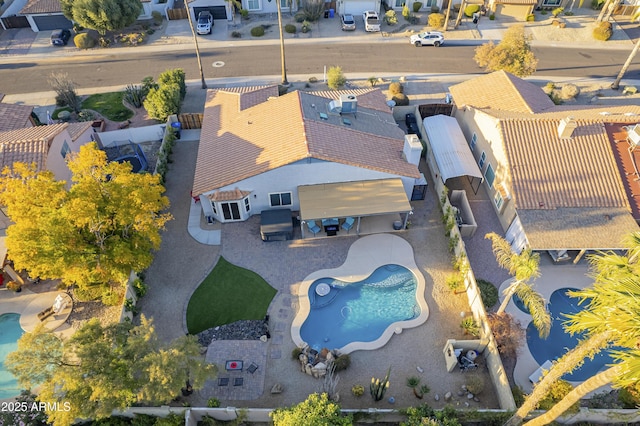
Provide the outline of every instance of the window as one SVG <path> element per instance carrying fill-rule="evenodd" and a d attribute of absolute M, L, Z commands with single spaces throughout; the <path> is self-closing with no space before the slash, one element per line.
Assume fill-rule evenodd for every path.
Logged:
<path fill-rule="evenodd" d="M 398 8 L 402 8 L 406 2 L 406 0 L 395 0 L 395 5 L 394 7 Z"/>
<path fill-rule="evenodd" d="M 66 140 L 63 143 L 61 150 L 61 154 L 63 158 L 67 158 L 66 157 L 71 151 Z"/>
<path fill-rule="evenodd" d="M 245 198 L 244 199 L 244 204 L 246 212 L 249 212 L 250 210 L 250 205 L 249 198 L 247 197 Z"/>
<path fill-rule="evenodd" d="M 437 0 L 426 0 L 423 5 L 423 9 L 424 8 L 430 9 L 433 6 L 437 6 L 438 4 Z"/>
<path fill-rule="evenodd" d="M 225 220 L 240 220 L 241 218 L 239 211 L 239 202 L 226 202 L 224 203 L 220 203 L 221 209 L 222 207 L 223 216 Z"/>
<path fill-rule="evenodd" d="M 280 0 L 280 3 L 281 9 L 287 9 L 287 11 L 290 7 L 290 0 Z"/>
<path fill-rule="evenodd" d="M 542 4 L 544 6 L 560 6 L 561 4 L 561 0 L 544 0 Z"/>
<path fill-rule="evenodd" d="M 280 206 L 287 206 L 292 204 L 292 196 L 291 192 L 286 192 L 284 193 L 275 193 L 269 194 L 271 207 Z"/>
<path fill-rule="evenodd" d="M 212 204 L 212 207 L 213 213 L 217 215 L 217 211 L 216 204 L 215 202 L 210 204 Z"/>
<path fill-rule="evenodd" d="M 489 163 L 486 170 L 484 175 L 487 183 L 489 187 L 492 187 L 495 180 L 495 173 L 493 169 L 491 164 Z"/>
<path fill-rule="evenodd" d="M 260 0 L 247 0 L 247 10 L 251 11 L 254 10 L 261 10 L 261 7 Z"/>
<path fill-rule="evenodd" d="M 480 169 L 482 169 L 486 160 L 486 153 L 483 151 L 480 158 L 478 162 Z"/>
<path fill-rule="evenodd" d="M 477 141 L 477 134 L 474 132 L 471 139 L 469 146 L 470 145 L 471 152 L 472 151 L 474 151 Z"/>
<path fill-rule="evenodd" d="M 494 197 L 494 203 L 499 212 L 503 204 L 504 200 L 500 191 L 496 191 L 496 193 Z"/>

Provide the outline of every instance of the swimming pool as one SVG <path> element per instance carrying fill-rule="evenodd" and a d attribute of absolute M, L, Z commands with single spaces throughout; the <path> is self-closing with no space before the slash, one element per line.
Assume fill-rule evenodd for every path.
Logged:
<path fill-rule="evenodd" d="M 549 336 L 545 339 L 541 339 L 536 328 L 530 322 L 527 327 L 526 334 L 528 347 L 536 362 L 541 365 L 547 360 L 555 360 L 577 345 L 578 341 L 582 336 L 577 334 L 572 336 L 564 330 L 563 322 L 567 320 L 565 314 L 571 314 L 576 313 L 584 309 L 586 302 L 578 306 L 578 299 L 569 296 L 565 292 L 579 290 L 572 288 L 562 288 L 553 292 L 550 298 L 548 306 L 553 321 Z M 594 356 L 593 360 L 586 359 L 583 365 L 572 373 L 564 374 L 563 379 L 569 381 L 584 381 L 591 377 L 608 364 L 614 363 L 607 351 L 603 351 Z"/>
<path fill-rule="evenodd" d="M 291 326 L 292 339 L 298 347 L 308 345 L 319 350 L 323 348 L 336 349 L 343 353 L 349 353 L 356 350 L 373 350 L 384 346 L 394 334 L 401 334 L 403 330 L 423 324 L 428 319 L 428 307 L 424 296 L 426 280 L 415 264 L 412 246 L 402 238 L 388 234 L 375 234 L 358 239 L 351 246 L 343 265 L 337 268 L 321 270 L 312 273 L 302 282 L 298 291 L 298 311 Z"/>
<path fill-rule="evenodd" d="M 20 326 L 19 321 L 20 315 L 14 313 L 0 314 L 0 360 L 2 360 L 0 367 L 0 399 L 12 398 L 19 395 L 21 390 L 14 376 L 5 369 L 4 362 L 7 355 L 17 349 L 17 340 L 21 337 L 24 332 Z"/>

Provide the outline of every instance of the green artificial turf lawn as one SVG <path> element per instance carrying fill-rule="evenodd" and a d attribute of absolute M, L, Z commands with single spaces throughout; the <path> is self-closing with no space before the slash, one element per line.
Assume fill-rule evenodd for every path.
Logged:
<path fill-rule="evenodd" d="M 125 121 L 133 116 L 133 111 L 127 108 L 123 104 L 123 98 L 124 92 L 111 92 L 111 93 L 92 94 L 82 102 L 82 108 L 96 111 L 111 121 Z"/>
<path fill-rule="evenodd" d="M 221 257 L 211 272 L 194 292 L 189 302 L 186 315 L 187 321 L 187 327 L 190 334 L 196 334 L 207 329 L 241 320 L 250 320 L 263 319 L 271 302 L 277 291 L 257 274 L 249 270 L 233 265 Z"/>

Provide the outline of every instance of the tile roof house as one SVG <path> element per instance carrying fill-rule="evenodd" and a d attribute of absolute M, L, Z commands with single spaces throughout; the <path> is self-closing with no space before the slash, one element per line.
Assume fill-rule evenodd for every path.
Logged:
<path fill-rule="evenodd" d="M 79 151 L 80 146 L 92 141 L 93 130 L 89 121 L 79 123 L 67 123 L 30 127 L 8 131 L 0 132 L 0 168 L 11 167 L 16 162 L 35 163 L 39 170 L 49 170 L 53 172 L 57 180 L 64 180 L 70 183 L 71 173 L 67 167 L 65 160 L 66 156 L 70 153 Z"/>
<path fill-rule="evenodd" d="M 279 96 L 277 86 L 263 86 L 208 90 L 192 193 L 200 198 L 205 215 L 223 222 L 244 220 L 267 209 L 284 208 L 299 211 L 302 221 L 336 217 L 359 216 L 410 211 L 409 202 L 414 185 L 423 178 L 417 168 L 422 148 L 419 140 L 408 138 L 395 122 L 382 93 L 376 89 L 309 93 L 296 91 Z M 378 194 L 376 202 L 367 203 L 366 197 L 374 197 Z M 321 199 L 322 205 L 313 204 Z"/>
<path fill-rule="evenodd" d="M 35 124 L 31 116 L 33 110 L 32 106 L 7 103 L 1 102 L 4 95 L 0 93 L 0 132 L 34 126 Z"/>
<path fill-rule="evenodd" d="M 622 240 L 627 234 L 638 230 L 640 193 L 640 182 L 630 179 L 628 171 L 623 169 L 621 160 L 626 160 L 628 169 L 630 155 L 634 155 L 627 140 L 626 130 L 640 122 L 640 106 L 555 105 L 539 87 L 500 70 L 463 82 L 450 88 L 456 107 L 455 114 L 483 174 L 486 188 L 508 239 L 516 251 L 528 246 L 536 250 L 622 249 Z"/>

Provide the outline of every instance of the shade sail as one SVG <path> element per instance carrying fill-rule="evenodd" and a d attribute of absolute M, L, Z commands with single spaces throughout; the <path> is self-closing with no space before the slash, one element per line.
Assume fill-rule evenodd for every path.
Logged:
<path fill-rule="evenodd" d="M 300 214 L 302 220 L 308 220 L 330 218 L 368 216 L 382 214 L 408 212 L 412 210 L 401 179 L 400 178 L 389 179 L 307 185 L 298 186 L 298 196 L 300 203 Z"/>
<path fill-rule="evenodd" d="M 444 183 L 450 178 L 462 176 L 468 176 L 482 179 L 482 173 L 471 151 L 464 135 L 455 118 L 443 115 L 435 115 L 424 119 L 423 122 L 434 156 Z"/>

